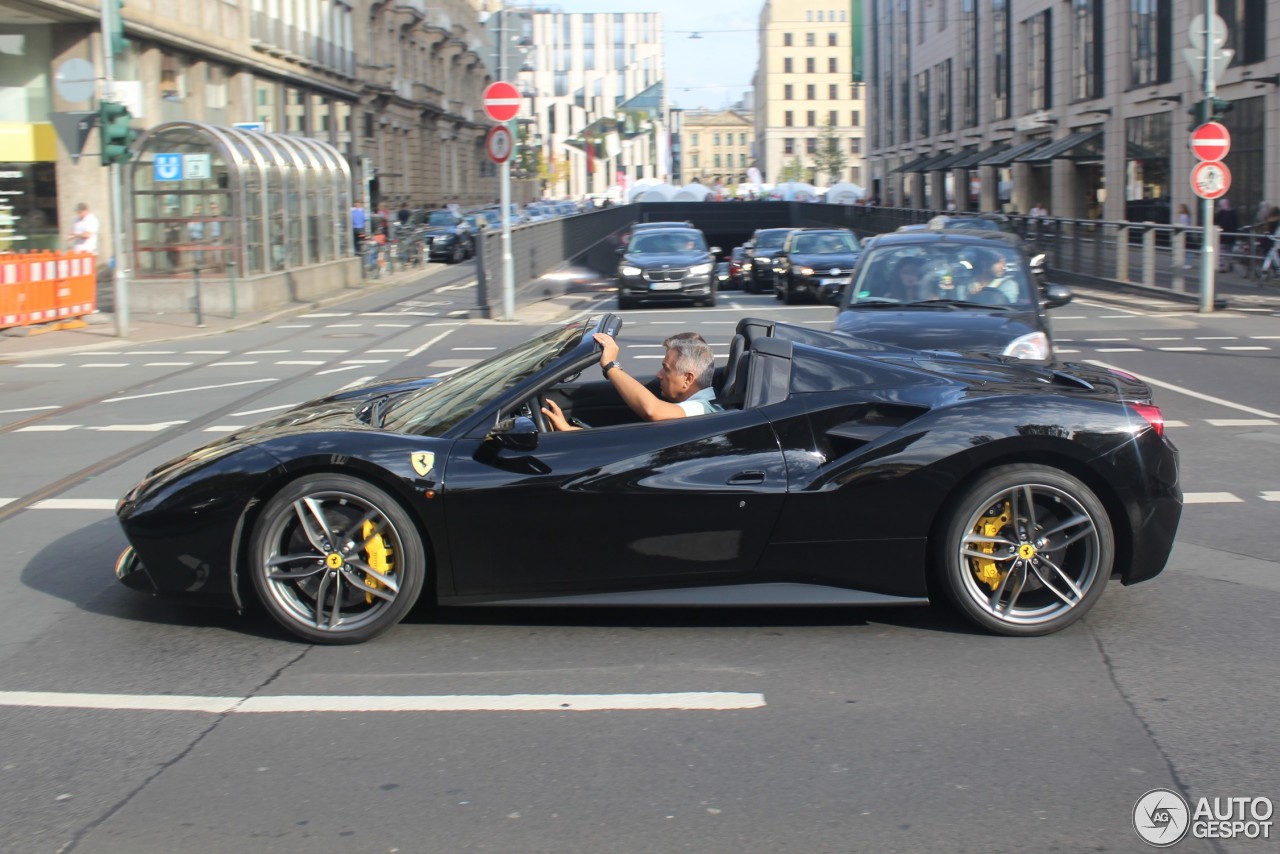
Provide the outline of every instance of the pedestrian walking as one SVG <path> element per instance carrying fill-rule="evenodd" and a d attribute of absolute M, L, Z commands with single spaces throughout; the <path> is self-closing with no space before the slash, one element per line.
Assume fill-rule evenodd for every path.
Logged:
<path fill-rule="evenodd" d="M 87 203 L 81 202 L 76 206 L 77 216 L 72 232 L 69 238 L 72 242 L 71 248 L 75 251 L 94 253 L 97 251 L 100 228 L 100 223 L 97 217 L 91 211 Z"/>
<path fill-rule="evenodd" d="M 365 232 L 367 221 L 367 213 L 364 208 L 362 202 L 356 200 L 351 210 L 351 220 L 353 232 L 353 241 L 354 251 L 357 256 L 361 253 L 361 242 Z"/>

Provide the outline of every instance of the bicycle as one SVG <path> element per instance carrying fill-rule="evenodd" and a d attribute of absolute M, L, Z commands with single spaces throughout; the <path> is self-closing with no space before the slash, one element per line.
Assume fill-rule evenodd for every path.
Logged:
<path fill-rule="evenodd" d="M 367 236 L 361 240 L 361 254 L 363 259 L 362 266 L 364 278 L 380 278 L 385 260 L 381 254 L 382 245 L 373 236 Z"/>
<path fill-rule="evenodd" d="M 401 236 L 398 242 L 398 259 L 402 266 L 417 266 L 425 262 L 425 255 L 424 240 L 420 232 Z"/>

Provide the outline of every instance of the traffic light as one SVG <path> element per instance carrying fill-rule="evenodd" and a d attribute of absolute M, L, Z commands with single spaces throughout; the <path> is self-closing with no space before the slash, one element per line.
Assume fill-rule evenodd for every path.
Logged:
<path fill-rule="evenodd" d="M 129 125 L 132 117 L 126 104 L 102 100 L 99 105 L 99 128 L 101 148 L 101 161 L 103 166 L 118 163 L 128 163 L 132 156 L 130 147 L 138 135 Z"/>
<path fill-rule="evenodd" d="M 108 37 L 110 53 L 114 56 L 119 56 L 127 50 L 129 42 L 124 35 L 124 25 L 122 11 L 126 0 L 103 0 L 102 6 L 103 14 L 106 19 L 106 29 Z"/>
<path fill-rule="evenodd" d="M 1234 106 L 1233 102 L 1219 98 L 1205 99 L 1195 102 L 1186 112 L 1194 119 L 1189 127 L 1192 130 L 1210 121 L 1221 121 L 1225 114 L 1231 111 Z"/>

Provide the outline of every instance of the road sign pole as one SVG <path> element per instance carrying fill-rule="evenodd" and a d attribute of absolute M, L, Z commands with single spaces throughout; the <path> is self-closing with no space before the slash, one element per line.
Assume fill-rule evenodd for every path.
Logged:
<path fill-rule="evenodd" d="M 128 337 L 129 326 L 128 274 L 126 260 L 123 215 L 123 190 L 121 182 L 121 164 L 111 163 L 109 167 L 109 187 L 111 206 L 111 241 L 114 258 L 113 271 L 113 300 L 116 334 L 120 338 Z M 100 23 L 103 63 L 103 94 L 114 99 L 114 57 L 109 15 L 102 14 Z M 105 148 L 101 143 L 103 130 L 100 126 L 100 148 Z"/>
<path fill-rule="evenodd" d="M 1203 228 L 1199 301 L 1199 312 L 1212 313 L 1216 286 L 1217 252 L 1221 250 L 1217 243 L 1213 212 L 1214 201 L 1207 198 L 1202 201 L 1202 222 Z M 1213 40 L 1215 27 L 1216 9 L 1216 0 L 1205 0 L 1205 21 L 1203 37 L 1204 57 L 1204 98 L 1211 103 L 1216 93 L 1213 58 L 1215 51 Z"/>

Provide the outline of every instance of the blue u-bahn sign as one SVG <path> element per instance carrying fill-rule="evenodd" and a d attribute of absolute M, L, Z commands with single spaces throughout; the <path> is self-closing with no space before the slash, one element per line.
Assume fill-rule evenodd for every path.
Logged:
<path fill-rule="evenodd" d="M 154 158 L 154 180 L 158 182 L 163 181 L 181 181 L 183 177 L 183 162 L 181 153 L 155 153 Z"/>

